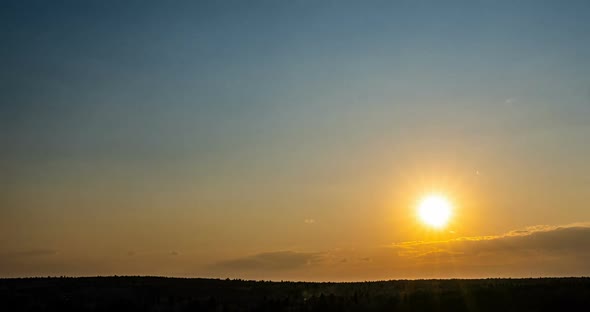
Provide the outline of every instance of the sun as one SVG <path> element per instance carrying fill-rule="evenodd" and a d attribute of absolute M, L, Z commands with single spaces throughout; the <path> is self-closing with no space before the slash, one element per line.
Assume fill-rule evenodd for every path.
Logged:
<path fill-rule="evenodd" d="M 418 216 L 421 221 L 427 225 L 432 227 L 438 229 L 444 228 L 447 224 L 452 214 L 452 206 L 449 200 L 443 196 L 436 194 L 425 196 L 420 202 L 418 208 Z"/>

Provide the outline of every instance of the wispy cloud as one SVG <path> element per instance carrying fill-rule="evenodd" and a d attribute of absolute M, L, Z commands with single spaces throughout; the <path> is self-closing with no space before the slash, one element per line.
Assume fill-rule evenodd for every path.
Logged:
<path fill-rule="evenodd" d="M 289 251 L 271 252 L 222 261 L 215 264 L 216 271 L 237 276 L 257 276 L 262 273 L 266 276 L 308 276 L 313 279 L 334 280 L 351 280 L 404 278 L 516 276 L 567 275 L 585 275 L 590 273 L 590 224 L 579 223 L 561 226 L 555 225 L 539 225 L 511 231 L 498 235 L 462 237 L 443 241 L 411 241 L 396 243 L 386 247 L 347 249 L 336 248 L 319 252 L 309 253 Z"/>
<path fill-rule="evenodd" d="M 30 258 L 48 256 L 53 256 L 58 254 L 59 252 L 57 250 L 51 249 L 32 249 L 30 250 L 16 251 L 12 252 L 0 253 L 0 257 L 3 258 Z"/>
<path fill-rule="evenodd" d="M 521 263 L 528 263 L 533 267 L 544 261 L 558 265 L 567 263 L 579 265 L 576 269 L 590 270 L 590 262 L 576 261 L 584 259 L 590 261 L 590 225 L 585 223 L 579 223 L 565 226 L 541 225 L 530 227 L 520 230 L 513 230 L 502 235 L 465 237 L 442 241 L 417 241 L 397 243 L 392 245 L 398 256 L 412 259 L 417 264 L 430 264 L 435 263 L 439 265 L 450 263 L 457 265 L 463 264 L 476 265 L 505 265 L 508 270 L 510 264 Z M 535 262 L 530 261 L 535 258 Z"/>
<path fill-rule="evenodd" d="M 499 235 L 471 236 L 439 241 L 410 241 L 394 243 L 387 246 L 334 248 L 328 248 L 314 252 L 305 252 L 286 249 L 224 259 L 205 261 L 187 252 L 175 258 L 175 251 L 164 251 L 157 253 L 140 253 L 145 263 L 140 269 L 132 256 L 137 254 L 133 252 L 110 257 L 106 256 L 99 261 L 51 249 L 37 249 L 0 252 L 0 276 L 81 274 L 99 274 L 119 270 L 144 274 L 163 274 L 162 267 L 173 267 L 179 272 L 188 272 L 192 276 L 286 279 L 319 280 L 356 280 L 401 278 L 527 276 L 568 275 L 590 275 L 590 222 L 565 225 L 538 225 L 510 231 Z"/>
<path fill-rule="evenodd" d="M 276 252 L 268 252 L 240 258 L 222 261 L 215 264 L 215 266 L 223 268 L 239 270 L 245 270 L 249 271 L 254 270 L 286 270 L 295 269 L 311 265 L 320 261 L 322 257 L 322 253 L 321 253 L 286 251 L 280 251 Z"/>

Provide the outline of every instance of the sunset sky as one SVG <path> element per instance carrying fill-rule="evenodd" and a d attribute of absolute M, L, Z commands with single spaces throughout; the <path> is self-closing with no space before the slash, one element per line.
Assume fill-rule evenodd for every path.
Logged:
<path fill-rule="evenodd" d="M 590 1 L 240 1 L 0 1 L 0 277 L 63 275 L 151 275 L 288 280 L 341 281 L 407 278 L 561 276 L 590 275 Z M 431 193 L 443 197 L 452 208 L 448 223 L 433 228 L 418 217 L 420 202 Z"/>

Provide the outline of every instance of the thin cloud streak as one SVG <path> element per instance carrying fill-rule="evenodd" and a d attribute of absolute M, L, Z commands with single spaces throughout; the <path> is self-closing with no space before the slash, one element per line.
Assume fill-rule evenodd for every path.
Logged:
<path fill-rule="evenodd" d="M 216 267 L 234 270 L 245 271 L 273 270 L 290 270 L 312 265 L 319 262 L 322 257 L 322 253 L 286 251 L 278 251 L 276 252 L 267 252 L 245 257 L 222 261 L 215 264 Z"/>
<path fill-rule="evenodd" d="M 514 250 L 519 246 L 519 250 L 535 249 L 548 250 L 571 248 L 579 249 L 581 243 L 585 243 L 586 239 L 590 239 L 590 223 L 575 223 L 575 224 L 556 226 L 558 225 L 541 225 L 531 226 L 521 230 L 513 230 L 501 235 L 477 236 L 463 237 L 439 241 L 411 241 L 392 244 L 392 248 L 399 250 L 399 254 L 403 256 L 418 256 L 438 251 L 453 254 L 463 254 L 467 252 L 469 248 L 476 250 L 498 251 L 507 249 Z M 584 247 L 578 250 L 584 250 Z"/>

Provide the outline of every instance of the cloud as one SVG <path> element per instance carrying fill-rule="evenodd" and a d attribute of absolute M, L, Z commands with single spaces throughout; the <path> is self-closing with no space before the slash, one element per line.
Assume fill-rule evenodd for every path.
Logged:
<path fill-rule="evenodd" d="M 238 277 L 310 280 L 338 280 L 342 281 L 411 278 L 459 278 L 504 277 L 567 276 L 585 276 L 590 274 L 590 224 L 579 223 L 562 226 L 550 225 L 539 225 L 510 231 L 500 235 L 462 237 L 443 241 L 411 241 L 396 243 L 389 246 L 357 248 L 338 248 L 310 253 L 290 251 L 269 252 L 217 262 L 211 267 L 210 274 L 222 276 L 229 275 Z"/>
<path fill-rule="evenodd" d="M 590 223 L 580 223 L 567 225 L 539 225 L 510 231 L 497 235 L 461 237 L 443 241 L 408 241 L 382 246 L 356 246 L 327 248 L 316 252 L 304 252 L 289 250 L 273 251 L 216 260 L 212 256 L 207 259 L 189 252 L 174 258 L 174 251 L 164 251 L 156 253 L 139 253 L 141 259 L 126 256 L 139 255 L 134 252 L 113 255 L 87 256 L 50 248 L 0 252 L 0 276 L 73 275 L 135 274 L 152 275 L 163 275 L 170 274 L 194 276 L 249 278 L 253 279 L 337 281 L 349 281 L 410 278 L 455 278 L 561 276 L 590 276 Z"/>
<path fill-rule="evenodd" d="M 305 218 L 304 223 L 308 224 L 312 224 L 316 222 L 315 221 L 314 219 L 306 219 Z"/>
<path fill-rule="evenodd" d="M 57 250 L 49 249 L 31 249 L 33 250 L 29 250 L 10 252 L 2 253 L 0 254 L 0 258 L 31 258 L 57 255 L 59 253 Z"/>
<path fill-rule="evenodd" d="M 482 236 L 464 237 L 441 241 L 414 241 L 398 243 L 393 244 L 393 247 L 399 249 L 402 255 L 413 256 L 421 256 L 424 252 L 437 251 L 445 251 L 449 253 L 471 253 L 492 252 L 522 250 L 536 250 L 553 251 L 574 250 L 578 251 L 583 250 L 590 252 L 590 225 L 584 223 L 572 224 L 574 225 L 561 226 L 539 225 L 530 227 L 520 230 L 513 230 L 502 235 Z"/>
<path fill-rule="evenodd" d="M 272 270 L 287 270 L 296 269 L 309 266 L 320 261 L 322 257 L 322 253 L 283 251 L 274 252 L 261 253 L 254 255 L 235 259 L 220 261 L 214 265 L 218 267 L 227 269 L 245 271 Z"/>
<path fill-rule="evenodd" d="M 393 248 L 401 258 L 411 259 L 416 266 L 436 265 L 440 267 L 451 265 L 457 268 L 466 267 L 479 267 L 493 266 L 508 271 L 518 268 L 525 269 L 528 264 L 528 271 L 549 272 L 572 272 L 569 274 L 590 273 L 590 225 L 582 223 L 564 226 L 554 226 L 542 225 L 511 231 L 502 235 L 488 236 L 463 237 L 449 240 L 428 242 L 418 241 L 393 244 Z"/>

